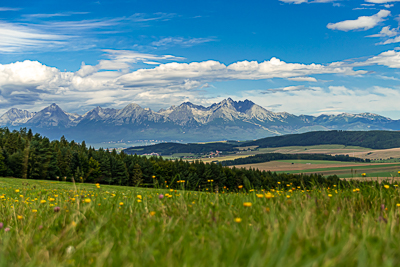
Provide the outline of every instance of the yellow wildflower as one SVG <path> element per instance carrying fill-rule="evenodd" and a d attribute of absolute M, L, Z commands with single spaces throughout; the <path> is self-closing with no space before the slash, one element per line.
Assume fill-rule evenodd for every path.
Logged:
<path fill-rule="evenodd" d="M 237 223 L 239 223 L 243 220 L 240 218 L 236 218 L 233 220 Z"/>
<path fill-rule="evenodd" d="M 243 205 L 245 207 L 251 207 L 252 205 L 252 203 L 250 202 L 244 202 Z"/>

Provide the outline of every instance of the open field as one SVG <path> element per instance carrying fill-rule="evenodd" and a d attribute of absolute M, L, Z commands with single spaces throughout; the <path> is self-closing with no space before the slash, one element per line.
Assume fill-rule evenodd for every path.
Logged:
<path fill-rule="evenodd" d="M 396 158 L 400 158 L 400 148 L 384 149 L 379 150 L 353 146 L 333 145 L 319 145 L 315 146 L 294 146 L 290 147 L 270 148 L 262 148 L 258 150 L 258 153 L 272 153 L 295 154 L 303 153 L 314 154 L 347 155 L 352 157 L 356 157 L 366 159 L 376 160 L 383 159 Z"/>
<path fill-rule="evenodd" d="M 265 148 L 255 149 L 255 147 L 246 147 L 246 149 L 242 150 L 237 154 L 222 155 L 222 157 L 214 158 L 205 158 L 199 159 L 206 162 L 218 160 L 220 161 L 237 159 L 259 154 L 268 153 L 296 154 L 318 154 L 341 155 L 348 155 L 352 157 L 357 157 L 365 159 L 378 160 L 386 160 L 390 158 L 400 158 L 400 148 L 387 149 L 377 150 L 373 149 L 354 146 L 334 145 L 318 145 L 314 146 L 291 146 L 285 147 Z M 246 150 L 250 148 L 253 150 Z"/>
<path fill-rule="evenodd" d="M 318 187 L 306 191 L 292 185 L 276 184 L 275 188 L 268 191 L 229 193 L 222 194 L 112 186 L 85 184 L 74 185 L 69 183 L 0 178 L 1 205 L 0 212 L 0 266 L 255 266 L 396 266 L 400 265 L 399 239 L 400 193 L 398 187 L 391 185 L 386 188 L 381 185 L 361 184 L 344 188 L 342 184 L 334 185 L 331 189 Z"/>
<path fill-rule="evenodd" d="M 234 166 L 239 168 L 243 167 L 248 168 L 254 168 L 262 170 L 275 172 L 294 173 L 294 174 L 299 173 L 309 174 L 314 173 L 320 173 L 326 176 L 332 175 L 336 175 L 341 178 L 348 178 L 357 177 L 361 178 L 361 173 L 366 173 L 368 177 L 395 177 L 399 176 L 398 172 L 400 169 L 400 163 L 360 163 L 348 162 L 328 161 L 294 160 L 282 160 L 278 161 L 274 161 L 262 163 L 239 165 Z"/>
<path fill-rule="evenodd" d="M 285 172 L 294 171 L 304 171 L 308 170 L 312 171 L 317 170 L 329 170 L 339 168 L 354 168 L 370 166 L 399 166 L 400 164 L 392 163 L 368 163 L 346 162 L 333 161 L 311 160 L 279 160 L 277 161 L 273 161 L 261 163 L 249 164 L 239 165 L 235 165 L 235 167 L 239 168 L 243 167 L 248 168 L 254 168 L 267 171 L 277 172 L 281 171 Z"/>
<path fill-rule="evenodd" d="M 284 147 L 264 148 L 260 148 L 258 151 L 261 153 L 272 153 L 295 154 L 302 153 L 317 154 L 351 154 L 354 152 L 361 152 L 359 153 L 365 152 L 367 153 L 373 150 L 366 148 L 354 146 L 333 145 L 317 145 L 313 146 L 290 146 Z"/>

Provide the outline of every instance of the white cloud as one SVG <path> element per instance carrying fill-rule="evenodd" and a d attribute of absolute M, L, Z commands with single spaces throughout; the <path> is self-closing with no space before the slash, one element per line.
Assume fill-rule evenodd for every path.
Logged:
<path fill-rule="evenodd" d="M 379 43 L 380 44 L 386 45 L 387 44 L 400 43 L 400 36 L 397 36 L 397 37 L 389 39 L 383 42 Z"/>
<path fill-rule="evenodd" d="M 103 29 L 117 24 L 118 20 L 83 20 L 81 21 L 74 21 L 52 22 L 38 23 L 34 24 L 30 23 L 20 23 L 0 22 L 0 53 L 24 53 L 27 51 L 36 51 L 38 50 L 59 48 L 68 49 L 86 49 L 93 46 L 93 44 L 89 45 L 85 44 L 85 40 L 90 40 L 92 30 L 97 29 Z"/>
<path fill-rule="evenodd" d="M 2 53 L 22 51 L 26 49 L 42 48 L 46 47 L 59 46 L 65 44 L 67 36 L 49 33 L 22 25 L 15 24 L 3 22 L 0 22 L 0 53 Z"/>
<path fill-rule="evenodd" d="M 328 88 L 314 87 L 303 90 L 281 90 L 271 91 L 267 94 L 262 90 L 245 91 L 239 97 L 242 99 L 255 99 L 258 105 L 273 107 L 275 112 L 283 111 L 299 115 L 302 114 L 314 115 L 327 114 L 337 114 L 346 112 L 353 113 L 362 113 L 366 111 L 366 105 L 369 112 L 381 114 L 385 112 L 391 111 L 390 107 L 393 107 L 393 111 L 396 111 L 397 103 L 400 96 L 400 92 L 399 88 L 387 88 L 375 86 L 368 88 L 350 88 L 343 86 L 329 86 Z"/>
<path fill-rule="evenodd" d="M 178 63 L 176 62 L 164 64 L 151 69 L 140 69 L 130 73 L 121 76 L 117 81 L 126 87 L 151 86 L 158 86 L 161 84 L 167 84 L 174 85 L 181 84 L 184 80 L 188 79 L 206 82 L 228 80 L 253 80 L 277 78 L 291 78 L 302 77 L 309 75 L 335 73 L 335 74 L 354 75 L 365 74 L 365 71 L 354 71 L 351 67 L 345 66 L 341 63 L 332 63 L 327 65 L 313 64 L 286 63 L 276 58 L 272 58 L 268 61 L 261 62 L 253 61 L 241 61 L 233 63 L 227 66 L 217 61 L 209 61 L 186 63 Z"/>
<path fill-rule="evenodd" d="M 307 0 L 280 0 L 281 2 L 290 3 L 297 4 L 306 3 L 309 1 Z"/>
<path fill-rule="evenodd" d="M 310 0 L 279 0 L 279 1 L 292 4 L 310 3 L 326 3 L 335 2 L 339 0 L 314 0 L 308 1 Z"/>
<path fill-rule="evenodd" d="M 294 78 L 288 78 L 288 80 L 294 81 L 298 81 L 313 82 L 317 82 L 317 79 L 313 77 L 296 77 Z"/>
<path fill-rule="evenodd" d="M 23 15 L 24 17 L 29 18 L 46 18 L 59 17 L 63 17 L 75 15 L 80 15 L 87 14 L 90 12 L 65 12 L 61 13 L 53 13 L 41 14 L 43 13 L 35 14 L 27 14 Z"/>
<path fill-rule="evenodd" d="M 336 23 L 328 23 L 327 28 L 334 30 L 346 31 L 355 30 L 367 30 L 372 28 L 376 26 L 381 22 L 382 22 L 385 17 L 389 16 L 391 12 L 387 10 L 380 10 L 377 14 L 370 16 L 362 16 L 360 17 L 355 20 L 348 20 Z"/>
<path fill-rule="evenodd" d="M 260 93 L 265 94 L 269 94 L 279 92 L 289 92 L 300 91 L 309 90 L 314 91 L 314 88 L 308 87 L 306 87 L 302 85 L 299 85 L 295 86 L 290 86 L 279 88 L 277 88 L 269 89 L 263 92 Z"/>
<path fill-rule="evenodd" d="M 400 51 L 391 50 L 357 63 L 337 62 L 326 64 L 311 64 L 287 63 L 275 58 L 263 62 L 251 61 L 240 61 L 227 65 L 217 61 L 209 61 L 185 63 L 176 62 L 183 59 L 170 55 L 163 55 L 143 54 L 135 52 L 122 50 L 105 50 L 106 58 L 94 66 L 83 64 L 78 72 L 64 72 L 35 61 L 26 61 L 0 65 L 0 110 L 14 106 L 20 108 L 35 108 L 56 102 L 63 106 L 66 110 L 75 111 L 81 107 L 86 110 L 93 105 L 120 107 L 134 101 L 145 106 L 154 103 L 154 99 L 166 101 L 163 105 L 175 104 L 185 100 L 192 101 L 202 97 L 206 103 L 207 87 L 214 86 L 216 82 L 234 80 L 256 80 L 282 78 L 297 82 L 314 82 L 318 80 L 312 76 L 320 74 L 359 75 L 368 73 L 363 70 L 356 70 L 352 68 L 373 65 L 381 65 L 393 68 L 400 68 Z M 307 95 L 311 92 L 329 98 L 323 89 L 316 87 L 307 87 L 297 84 L 287 87 L 279 87 L 274 90 L 269 90 L 271 97 L 283 93 Z M 333 96 L 351 94 L 351 90 L 345 90 L 340 87 L 332 87 L 329 92 Z M 163 63 L 156 66 L 150 65 L 146 68 L 136 69 L 147 61 Z M 310 98 L 319 101 L 320 97 Z M 280 104 L 272 102 L 268 105 Z"/>
<path fill-rule="evenodd" d="M 379 34 L 377 34 L 366 36 L 369 37 L 391 37 L 395 36 L 399 33 L 397 29 L 390 29 L 390 26 L 386 26 L 382 28 Z"/>
<path fill-rule="evenodd" d="M 391 68 L 400 68 L 400 51 L 391 50 L 382 53 L 369 59 L 362 63 L 360 64 L 367 65 L 380 65 L 385 66 Z"/>
<path fill-rule="evenodd" d="M 156 47 L 165 47 L 178 46 L 189 47 L 200 44 L 215 41 L 215 39 L 213 38 L 193 38 L 173 37 L 166 37 L 154 42 L 153 42 L 149 45 Z"/>
<path fill-rule="evenodd" d="M 5 7 L 0 7 L 0 12 L 3 11 L 16 11 L 21 10 L 19 8 L 15 8 Z"/>
<path fill-rule="evenodd" d="M 365 2 L 367 2 L 377 4 L 382 4 L 396 2 L 400 2 L 400 0 L 365 0 Z"/>

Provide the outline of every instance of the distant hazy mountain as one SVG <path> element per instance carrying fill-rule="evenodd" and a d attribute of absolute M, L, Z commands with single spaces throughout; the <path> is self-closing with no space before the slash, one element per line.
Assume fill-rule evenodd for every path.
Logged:
<path fill-rule="evenodd" d="M 122 109 L 117 109 L 96 107 L 82 115 L 67 113 L 54 103 L 37 113 L 13 108 L 0 117 L 0 126 L 7 126 L 14 129 L 21 127 L 27 127 L 53 138 L 58 138 L 63 135 L 70 139 L 94 142 L 149 140 L 162 140 L 166 141 L 177 140 L 185 142 L 227 140 L 225 139 L 242 140 L 248 140 L 271 136 L 320 130 L 400 130 L 400 121 L 369 113 L 356 114 L 322 115 L 316 117 L 307 115 L 298 116 L 284 112 L 274 113 L 248 100 L 242 101 L 234 101 L 230 98 L 206 107 L 186 102 L 178 106 L 173 106 L 167 109 L 162 109 L 157 112 L 147 108 L 143 108 L 136 104 L 132 103 Z"/>
<path fill-rule="evenodd" d="M 36 114 L 35 112 L 31 112 L 14 108 L 12 108 L 0 117 L 0 125 L 5 126 L 3 125 L 11 126 L 15 126 L 24 124 Z"/>

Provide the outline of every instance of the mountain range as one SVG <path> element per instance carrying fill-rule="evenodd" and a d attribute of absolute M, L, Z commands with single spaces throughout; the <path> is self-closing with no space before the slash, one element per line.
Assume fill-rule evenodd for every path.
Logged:
<path fill-rule="evenodd" d="M 65 112 L 58 105 L 53 104 L 37 112 L 33 112 L 12 108 L 0 117 L 0 126 L 6 126 L 13 130 L 22 127 L 32 128 L 33 131 L 38 132 L 51 138 L 58 138 L 63 135 L 68 139 L 77 141 L 84 140 L 88 143 L 115 142 L 123 142 L 141 140 L 148 140 L 194 142 L 226 140 L 249 140 L 272 136 L 313 131 L 338 130 L 400 130 L 400 120 L 396 120 L 370 113 L 353 114 L 345 113 L 337 115 L 322 115 L 318 116 L 302 115 L 298 116 L 284 112 L 272 112 L 248 100 L 242 101 L 235 101 L 229 98 L 207 107 L 186 102 L 178 106 L 173 106 L 167 109 L 162 109 L 156 112 L 148 108 L 143 108 L 133 102 L 122 109 L 105 108 L 97 107 L 82 115 Z"/>

